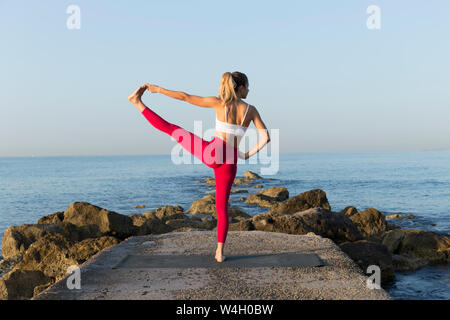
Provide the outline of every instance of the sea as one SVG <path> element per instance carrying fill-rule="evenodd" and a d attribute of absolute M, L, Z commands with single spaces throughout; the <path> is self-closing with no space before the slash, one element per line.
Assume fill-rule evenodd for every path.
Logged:
<path fill-rule="evenodd" d="M 191 157 L 191 161 L 175 162 L 170 155 L 116 155 L 110 156 L 0 157 L 0 238 L 8 226 L 36 223 L 40 217 L 59 211 L 64 211 L 72 202 L 82 201 L 126 215 L 143 213 L 165 205 L 181 205 L 186 211 L 194 201 L 204 196 L 215 188 L 197 181 L 209 177 L 214 178 L 213 170 Z M 415 218 L 390 221 L 404 228 L 420 229 L 445 234 L 450 234 L 450 149 L 437 151 L 381 152 L 286 153 L 272 158 L 258 159 L 258 154 L 246 161 L 239 159 L 237 177 L 243 176 L 245 171 L 249 170 L 263 177 L 260 183 L 266 188 L 282 185 L 288 189 L 290 197 L 309 190 L 318 189 L 325 191 L 332 210 L 339 211 L 352 204 L 360 211 L 373 207 L 387 215 L 398 213 L 406 215 L 412 214 Z M 395 299 L 405 300 L 418 299 L 450 299 L 450 271 L 448 266 L 428 266 L 414 272 L 396 273 L 396 281 L 386 290 Z M 253 216 L 268 209 L 244 203 L 238 199 L 249 194 L 243 193 L 230 194 L 230 206 L 236 206 Z M 261 190 L 248 188 L 249 193 Z M 146 208 L 134 208 L 143 204 Z"/>

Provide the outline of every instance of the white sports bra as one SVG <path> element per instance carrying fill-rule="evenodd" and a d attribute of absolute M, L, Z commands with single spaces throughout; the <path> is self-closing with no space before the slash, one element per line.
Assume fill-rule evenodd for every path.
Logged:
<path fill-rule="evenodd" d="M 247 104 L 247 108 L 243 119 L 241 125 L 227 123 L 227 107 L 225 104 L 225 122 L 221 121 L 219 121 L 216 116 L 216 130 L 218 131 L 227 133 L 239 136 L 243 136 L 245 133 L 248 127 L 242 126 L 245 120 L 245 118 L 249 108 L 249 104 Z"/>

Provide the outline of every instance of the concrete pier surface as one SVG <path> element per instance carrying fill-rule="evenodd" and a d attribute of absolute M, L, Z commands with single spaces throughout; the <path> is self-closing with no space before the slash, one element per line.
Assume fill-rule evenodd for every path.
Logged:
<path fill-rule="evenodd" d="M 365 274 L 332 240 L 312 234 L 300 235 L 258 231 L 229 231 L 224 249 L 225 261 L 221 263 L 216 262 L 214 258 L 216 247 L 216 231 L 204 231 L 176 232 L 162 234 L 131 237 L 116 245 L 103 250 L 80 266 L 81 289 L 69 289 L 67 285 L 68 276 L 33 298 L 35 300 L 59 300 L 132 299 L 136 300 L 147 299 L 169 300 L 176 299 L 212 300 L 235 299 L 267 299 L 294 300 L 327 299 L 384 300 L 392 298 L 382 289 L 370 289 L 365 282 L 369 274 Z M 319 257 L 322 265 L 314 266 L 314 260 L 308 260 L 311 264 L 289 266 L 283 265 L 273 266 L 277 254 L 295 253 Z M 272 266 L 254 266 L 262 261 L 245 264 L 251 258 L 236 261 L 246 255 L 257 255 L 269 257 Z M 155 262 L 159 254 L 166 259 L 160 267 L 149 264 L 143 260 Z M 186 255 L 191 264 L 178 264 L 176 259 L 184 259 L 178 255 Z M 205 263 L 195 259 L 189 259 L 189 255 L 204 255 Z M 135 264 L 124 263 L 131 255 Z M 174 255 L 174 259 L 167 259 L 168 255 Z"/>

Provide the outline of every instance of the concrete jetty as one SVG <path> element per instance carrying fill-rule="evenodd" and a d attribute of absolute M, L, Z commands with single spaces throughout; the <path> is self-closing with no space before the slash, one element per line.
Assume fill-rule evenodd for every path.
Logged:
<path fill-rule="evenodd" d="M 388 300 L 392 298 L 382 289 L 370 289 L 365 282 L 370 274 L 365 274 L 332 240 L 312 234 L 300 235 L 258 231 L 229 231 L 224 251 L 227 260 L 221 263 L 216 262 L 214 258 L 216 246 L 216 231 L 203 231 L 177 232 L 162 234 L 130 237 L 117 245 L 104 249 L 80 266 L 81 289 L 69 289 L 67 285 L 68 276 L 33 298 L 35 300 L 59 300 L 132 299 L 136 300 L 145 299 L 194 299 L 216 300 L 221 299 L 277 299 L 285 300 L 340 299 Z M 294 253 L 303 254 L 306 260 L 300 260 L 293 267 L 288 264 L 276 265 L 277 255 Z M 271 260 L 271 266 L 255 266 L 257 255 Z M 159 255 L 165 259 L 160 268 L 145 261 L 155 262 Z M 175 263 L 184 257 L 180 255 L 186 256 L 186 260 L 191 261 L 191 265 Z M 197 257 L 193 260 L 191 255 L 203 255 L 204 263 Z M 320 265 L 315 265 L 314 255 L 320 258 Z M 130 262 L 124 263 L 131 256 L 136 265 Z M 242 258 L 247 255 L 253 255 L 246 260 Z M 172 254 L 175 259 L 168 259 Z"/>

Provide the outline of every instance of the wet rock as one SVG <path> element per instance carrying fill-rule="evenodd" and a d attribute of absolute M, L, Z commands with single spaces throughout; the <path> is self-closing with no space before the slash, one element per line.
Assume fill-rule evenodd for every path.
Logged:
<path fill-rule="evenodd" d="M 396 252 L 399 245 L 404 237 L 405 233 L 400 229 L 394 229 L 396 230 L 392 230 L 385 232 L 382 240 L 382 244 L 386 245 L 386 246 L 391 253 L 392 253 Z"/>
<path fill-rule="evenodd" d="M 428 263 L 425 259 L 419 258 L 411 257 L 405 254 L 399 255 L 395 254 L 392 256 L 394 271 L 397 272 L 401 272 L 414 271 L 419 269 L 427 265 Z"/>
<path fill-rule="evenodd" d="M 135 208 L 146 208 L 146 206 L 144 205 L 136 205 Z"/>
<path fill-rule="evenodd" d="M 359 265 L 365 274 L 369 265 L 376 265 L 380 267 L 381 275 L 381 285 L 383 285 L 394 280 L 395 278 L 392 256 L 385 245 L 365 240 L 359 240 L 361 241 L 349 242 L 345 242 L 338 245 L 353 261 Z"/>
<path fill-rule="evenodd" d="M 401 229 L 404 235 L 395 252 L 401 254 L 405 254 L 412 257 L 425 259 L 431 264 L 446 264 L 450 263 L 450 237 L 447 235 L 441 235 L 431 232 L 421 230 L 407 229 Z"/>
<path fill-rule="evenodd" d="M 319 189 L 315 189 L 299 194 L 284 201 L 279 203 L 275 203 L 269 210 L 269 213 L 289 214 L 305 210 L 312 208 L 319 207 L 327 210 L 331 210 L 330 206 L 327 199 L 326 194 L 323 190 Z"/>
<path fill-rule="evenodd" d="M 254 186 L 249 186 L 249 188 L 263 188 L 263 185 L 262 184 L 258 184 Z"/>
<path fill-rule="evenodd" d="M 259 191 L 253 194 L 249 195 L 245 201 L 245 203 L 250 204 L 256 204 L 263 207 L 270 207 L 274 204 L 285 200 L 289 198 L 289 194 L 288 190 L 284 187 L 272 187 L 267 189 Z"/>
<path fill-rule="evenodd" d="M 397 213 L 398 214 L 389 215 L 385 217 L 388 220 L 397 219 L 401 219 L 403 218 L 401 214 Z"/>

